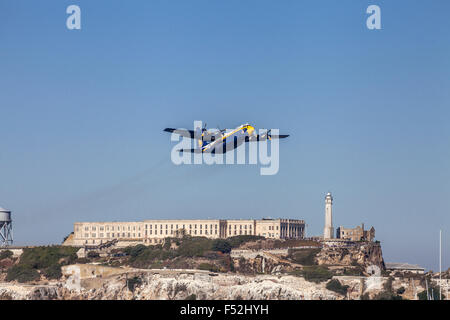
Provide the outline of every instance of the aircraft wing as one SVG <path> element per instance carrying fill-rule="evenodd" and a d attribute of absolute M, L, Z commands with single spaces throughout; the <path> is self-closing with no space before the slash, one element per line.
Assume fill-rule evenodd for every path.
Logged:
<path fill-rule="evenodd" d="M 194 139 L 194 131 L 192 130 L 183 129 L 165 128 L 164 131 L 167 132 L 178 134 L 182 136 L 187 137 L 193 139 Z"/>
<path fill-rule="evenodd" d="M 245 141 L 263 141 L 269 139 L 269 140 L 274 139 L 281 139 L 289 137 L 289 135 L 273 135 L 269 133 L 270 134 L 264 133 L 266 134 L 259 135 L 259 134 Z"/>
<path fill-rule="evenodd" d="M 177 150 L 178 152 L 191 153 L 202 153 L 202 149 L 196 148 L 198 149 L 181 149 Z"/>

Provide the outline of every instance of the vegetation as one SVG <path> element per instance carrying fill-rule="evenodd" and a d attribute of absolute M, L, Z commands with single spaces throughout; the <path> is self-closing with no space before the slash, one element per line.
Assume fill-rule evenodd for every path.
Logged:
<path fill-rule="evenodd" d="M 198 267 L 199 270 L 205 270 L 213 272 L 219 272 L 220 270 L 221 269 L 213 264 L 207 263 L 201 263 Z"/>
<path fill-rule="evenodd" d="M 346 295 L 347 293 L 347 289 L 350 287 L 346 285 L 342 285 L 339 280 L 335 279 L 331 279 L 326 285 L 326 287 L 327 289 L 343 295 Z"/>
<path fill-rule="evenodd" d="M 403 294 L 406 290 L 403 286 L 399 288 L 398 288 L 396 292 L 399 296 L 400 295 Z"/>
<path fill-rule="evenodd" d="M 370 300 L 370 297 L 368 293 L 367 292 L 365 293 L 364 294 L 360 296 L 360 300 Z"/>
<path fill-rule="evenodd" d="M 87 258 L 92 259 L 94 259 L 99 257 L 99 253 L 98 253 L 94 251 L 89 251 L 87 254 Z"/>
<path fill-rule="evenodd" d="M 344 275 L 349 276 L 360 276 L 364 275 L 364 268 L 361 266 L 357 266 L 359 267 L 351 268 L 344 268 L 343 273 Z"/>
<path fill-rule="evenodd" d="M 440 297 L 439 292 L 439 286 L 430 286 L 428 289 L 429 299 L 432 300 L 439 300 Z M 418 294 L 418 299 L 421 300 L 428 300 L 427 293 L 426 289 Z"/>
<path fill-rule="evenodd" d="M 12 257 L 13 256 L 13 252 L 9 250 L 3 250 L 5 251 L 1 251 L 0 254 L 0 260 L 1 260 Z"/>
<path fill-rule="evenodd" d="M 69 264 L 74 263 L 77 259 L 76 251 L 78 250 L 77 248 L 61 246 L 40 246 L 42 247 L 29 248 L 25 248 L 18 264 L 8 269 L 6 280 L 11 281 L 16 280 L 20 282 L 24 282 L 38 280 L 40 277 L 40 272 L 49 279 L 57 279 L 61 277 L 61 266 L 64 264 Z"/>
<path fill-rule="evenodd" d="M 307 281 L 318 283 L 326 281 L 332 278 L 333 274 L 333 273 L 328 270 L 328 268 L 321 266 L 306 266 L 301 270 L 297 270 L 293 271 L 290 273 L 291 275 L 304 277 Z"/>
<path fill-rule="evenodd" d="M 188 296 L 184 299 L 187 300 L 196 300 L 197 298 L 195 294 L 192 294 Z"/>
<path fill-rule="evenodd" d="M 398 295 L 396 295 L 391 292 L 385 291 L 383 291 L 377 294 L 373 297 L 373 300 L 402 300 L 402 297 Z"/>
<path fill-rule="evenodd" d="M 247 235 L 243 235 L 224 239 L 209 239 L 205 237 L 197 237 L 185 236 L 182 238 L 166 238 L 163 245 L 146 246 L 141 244 L 139 245 L 122 249 L 122 252 L 127 256 L 126 260 L 131 266 L 141 268 L 160 268 L 164 266 L 175 268 L 186 268 L 189 260 L 184 258 L 196 258 L 201 257 L 218 262 L 219 265 L 207 264 L 202 264 L 201 268 L 215 272 L 220 270 L 227 271 L 233 270 L 232 260 L 223 255 L 230 252 L 232 248 L 237 247 L 246 242 L 261 238 L 262 237 Z M 114 253 L 119 255 L 119 251 L 115 250 Z"/>
<path fill-rule="evenodd" d="M 314 259 L 316 255 L 320 252 L 320 249 L 301 249 L 293 251 L 292 251 L 289 257 L 294 262 L 302 265 L 309 266 L 316 265 L 315 259 Z"/>
<path fill-rule="evenodd" d="M 236 248 L 247 242 L 261 240 L 266 238 L 262 236 L 250 235 L 237 235 L 239 236 L 235 236 L 228 238 L 227 239 L 227 240 L 230 244 L 232 248 Z"/>
<path fill-rule="evenodd" d="M 212 250 L 217 251 L 219 251 L 223 253 L 230 253 L 232 248 L 231 244 L 229 241 L 222 239 L 215 239 L 212 245 Z"/>
<path fill-rule="evenodd" d="M 132 278 L 127 280 L 127 285 L 128 289 L 133 293 L 136 287 L 141 285 L 142 284 L 142 280 L 138 277 L 136 276 Z"/>
<path fill-rule="evenodd" d="M 17 281 L 22 283 L 30 281 L 34 281 L 39 280 L 40 276 L 37 270 L 26 265 L 19 265 L 21 264 L 10 267 L 8 270 L 6 278 L 6 281 L 10 281 L 17 280 Z"/>

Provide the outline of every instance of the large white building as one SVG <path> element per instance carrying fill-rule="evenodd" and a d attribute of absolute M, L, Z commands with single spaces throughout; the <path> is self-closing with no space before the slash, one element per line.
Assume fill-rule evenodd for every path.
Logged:
<path fill-rule="evenodd" d="M 147 245 L 162 243 L 164 238 L 182 236 L 183 234 L 193 236 L 201 236 L 211 238 L 226 238 L 241 235 L 256 235 L 268 238 L 281 239 L 304 239 L 305 225 L 304 220 L 290 219 L 233 220 L 209 219 L 207 220 L 148 220 L 137 222 L 76 222 L 74 225 L 74 233 L 67 240 L 64 244 L 71 245 L 96 245 L 105 243 L 113 240 L 117 240 L 123 245 L 129 244 L 129 245 L 141 243 Z"/>

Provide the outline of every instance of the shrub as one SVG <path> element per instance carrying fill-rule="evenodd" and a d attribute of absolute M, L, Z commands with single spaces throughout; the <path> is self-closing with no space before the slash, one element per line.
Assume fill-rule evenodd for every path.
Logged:
<path fill-rule="evenodd" d="M 437 286 L 431 286 L 428 291 L 430 298 L 431 301 L 434 297 L 434 300 L 439 300 L 439 287 Z M 427 293 L 426 289 L 418 294 L 418 299 L 421 300 L 428 300 Z"/>
<path fill-rule="evenodd" d="M 196 300 L 197 298 L 195 294 L 192 294 L 188 296 L 184 299 L 187 300 Z"/>
<path fill-rule="evenodd" d="M 227 240 L 230 244 L 232 248 L 236 248 L 240 246 L 242 244 L 246 242 L 254 241 L 264 239 L 266 238 L 262 236 L 250 235 L 237 235 L 239 236 L 234 236 L 227 239 Z"/>
<path fill-rule="evenodd" d="M 5 251 L 1 251 L 0 254 L 0 260 L 1 260 L 12 257 L 13 256 L 13 252 L 9 250 L 3 250 Z"/>
<path fill-rule="evenodd" d="M 62 275 L 61 266 L 58 264 L 54 264 L 49 267 L 43 270 L 43 272 L 44 276 L 48 279 L 58 279 L 62 277 Z"/>
<path fill-rule="evenodd" d="M 331 278 L 332 278 L 333 274 L 328 270 L 328 268 L 320 266 L 308 266 L 304 267 L 301 273 L 304 278 L 308 281 L 317 283 L 321 282 L 326 281 Z"/>
<path fill-rule="evenodd" d="M 291 252 L 290 257 L 291 260 L 296 263 L 303 265 L 311 266 L 316 264 L 316 263 L 314 259 L 316 255 L 320 252 L 320 249 L 299 249 L 301 250 L 296 250 Z"/>
<path fill-rule="evenodd" d="M 98 258 L 99 257 L 99 253 L 98 253 L 94 251 L 89 251 L 87 255 L 87 258 L 92 259 Z"/>
<path fill-rule="evenodd" d="M 355 268 L 344 268 L 343 273 L 344 275 L 349 276 L 360 276 L 364 275 L 364 269 L 360 266 L 359 266 Z"/>
<path fill-rule="evenodd" d="M 199 270 L 205 270 L 213 272 L 219 272 L 219 268 L 213 264 L 207 263 L 201 263 L 198 267 Z"/>
<path fill-rule="evenodd" d="M 85 258 L 79 258 L 74 262 L 81 264 L 85 264 L 90 262 L 89 259 Z"/>
<path fill-rule="evenodd" d="M 370 297 L 368 293 L 364 293 L 364 294 L 360 296 L 360 300 L 370 300 Z"/>
<path fill-rule="evenodd" d="M 134 292 L 135 288 L 140 285 L 142 284 L 142 280 L 138 277 L 136 276 L 132 278 L 127 280 L 127 286 L 130 291 Z"/>
<path fill-rule="evenodd" d="M 36 269 L 44 269 L 49 267 L 54 264 L 58 264 L 61 258 L 66 258 L 70 257 L 72 259 L 76 253 L 78 249 L 73 247 L 55 246 L 50 246 L 46 247 L 42 246 L 42 247 L 29 248 L 25 248 L 21 256 L 19 264 L 25 265 L 29 265 Z"/>
<path fill-rule="evenodd" d="M 158 268 L 162 265 L 161 261 L 175 256 L 175 253 L 171 250 L 163 250 L 161 245 L 153 246 L 145 246 L 140 244 L 140 245 L 125 248 L 123 252 L 130 256 L 128 261 L 131 266 L 139 268 L 153 268 L 158 267 Z"/>
<path fill-rule="evenodd" d="M 213 240 L 208 238 L 200 237 L 193 237 L 191 238 L 187 238 L 183 240 L 177 250 L 176 254 L 180 256 L 189 257 L 198 257 L 203 256 L 208 251 L 212 250 L 212 246 Z"/>
<path fill-rule="evenodd" d="M 403 286 L 401 287 L 398 289 L 397 289 L 396 293 L 399 295 L 403 294 L 406 290 L 405 289 Z"/>
<path fill-rule="evenodd" d="M 24 282 L 36 280 L 40 278 L 38 270 L 41 270 L 43 274 L 47 277 L 55 279 L 61 277 L 61 265 L 60 260 L 63 259 L 67 262 L 75 261 L 78 248 L 62 246 L 40 246 L 42 247 L 29 248 L 25 248 L 18 264 L 8 270 L 7 281 L 16 280 L 20 282 Z"/>
<path fill-rule="evenodd" d="M 10 281 L 17 280 L 17 281 L 22 283 L 30 281 L 35 281 L 40 279 L 40 276 L 37 270 L 33 268 L 29 265 L 20 264 L 12 267 L 8 269 L 7 275 L 6 277 L 6 281 Z"/>
<path fill-rule="evenodd" d="M 327 283 L 326 286 L 327 289 L 343 295 L 347 294 L 347 289 L 350 287 L 346 285 L 342 285 L 339 280 L 335 279 L 333 279 Z"/>
<path fill-rule="evenodd" d="M 223 253 L 230 253 L 232 248 L 232 247 L 229 241 L 222 239 L 217 239 L 213 241 L 212 246 L 212 250 L 217 251 L 219 251 Z"/>
<path fill-rule="evenodd" d="M 383 291 L 377 294 L 373 297 L 373 300 L 402 300 L 402 297 L 398 295 L 396 295 L 391 292 L 385 291 Z"/>

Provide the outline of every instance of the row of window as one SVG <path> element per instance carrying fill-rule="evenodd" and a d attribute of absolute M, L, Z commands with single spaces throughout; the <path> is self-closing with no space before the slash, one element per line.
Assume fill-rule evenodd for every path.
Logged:
<path fill-rule="evenodd" d="M 136 238 L 136 233 L 100 233 L 98 234 L 99 238 L 105 238 L 103 237 L 110 238 L 121 237 L 126 238 L 124 237 L 132 238 L 130 237 Z M 96 238 L 97 236 L 97 234 L 95 233 L 91 233 L 91 238 Z M 85 238 L 89 238 L 89 233 L 85 233 L 84 236 Z M 137 233 L 137 237 L 139 238 L 141 237 L 141 233 Z"/>
<path fill-rule="evenodd" d="M 248 235 L 246 234 L 251 235 L 252 233 L 250 229 L 248 232 L 247 234 L 247 230 L 239 230 L 239 234 L 237 231 L 237 230 L 232 231 L 230 228 L 228 235 L 229 233 L 230 237 L 232 235 Z"/>
<path fill-rule="evenodd" d="M 218 234 L 218 230 L 210 230 L 209 233 L 207 229 L 204 230 L 204 233 L 202 232 L 203 230 L 200 229 L 198 234 L 202 235 L 202 234 L 208 235 L 209 234 L 211 235 L 215 234 L 217 235 Z M 158 234 L 158 230 L 154 230 L 154 232 L 153 234 L 153 230 L 146 230 L 145 233 L 146 236 L 149 235 L 155 234 L 156 235 Z M 191 234 L 197 235 L 197 230 L 186 230 L 186 233 Z M 160 229 L 159 232 L 159 234 L 163 234 L 167 235 L 169 234 L 168 230 L 164 230 Z M 170 234 L 172 235 L 174 234 L 178 234 L 178 230 L 177 229 L 174 233 L 174 230 L 170 230 Z"/>
<path fill-rule="evenodd" d="M 158 225 L 156 224 L 155 223 L 154 228 L 152 227 L 153 225 L 152 224 L 148 225 L 146 223 L 145 228 L 145 229 L 158 229 Z M 177 224 L 170 224 L 170 229 L 178 229 L 179 225 Z M 189 224 L 189 229 L 193 229 L 191 228 L 197 229 L 197 224 Z M 219 228 L 217 224 L 210 224 L 210 229 L 213 229 L 213 225 L 215 229 Z M 182 226 L 182 229 L 186 229 L 186 225 L 185 224 L 181 225 L 180 223 L 180 226 Z M 204 229 L 206 229 L 208 228 L 208 224 L 204 224 Z M 160 224 L 160 229 L 163 229 L 164 224 Z M 165 224 L 165 229 L 168 229 L 169 224 Z M 199 228 L 202 229 L 203 225 L 201 224 L 199 224 Z"/>
<path fill-rule="evenodd" d="M 247 229 L 247 225 L 242 225 L 241 224 L 239 229 Z M 251 229 L 252 229 L 252 225 L 248 225 L 248 228 Z M 229 225 L 229 229 L 231 230 L 232 229 L 232 225 Z M 236 230 L 237 229 L 237 225 L 234 225 L 234 229 Z M 242 227 L 244 226 L 244 228 Z"/>
<path fill-rule="evenodd" d="M 140 226 L 126 226 L 128 227 L 122 226 L 122 229 L 121 226 L 100 226 L 98 229 L 100 231 L 122 231 L 134 231 L 138 230 L 139 231 L 141 230 Z M 89 227 L 90 226 L 85 226 L 84 229 L 86 231 L 97 231 L 97 226 L 93 226 Z M 76 230 L 77 231 L 79 231 L 79 227 L 77 225 Z"/>
<path fill-rule="evenodd" d="M 131 233 L 127 232 L 129 233 L 100 233 L 98 234 L 99 238 L 104 238 L 104 237 L 108 238 L 121 237 L 126 237 L 130 238 L 131 236 L 134 238 L 136 237 L 136 233 Z M 216 235 L 218 234 L 218 230 L 209 230 L 211 231 L 205 230 L 193 230 L 189 230 L 185 233 L 196 235 L 198 234 L 200 235 L 204 234 L 205 235 Z M 168 230 L 159 230 L 159 234 L 161 235 L 166 234 L 164 235 L 169 235 L 178 234 L 178 231 L 170 230 L 170 234 Z M 156 235 L 158 234 L 158 230 L 145 230 L 145 236 L 150 235 Z M 97 233 L 91 233 L 90 236 L 91 238 L 95 238 L 97 237 Z M 89 233 L 85 233 L 84 236 L 85 238 L 89 238 Z M 137 237 L 139 238 L 141 237 L 141 233 L 137 233 Z M 247 232 L 244 233 L 247 234 Z"/>

